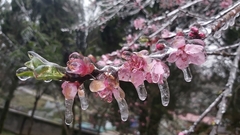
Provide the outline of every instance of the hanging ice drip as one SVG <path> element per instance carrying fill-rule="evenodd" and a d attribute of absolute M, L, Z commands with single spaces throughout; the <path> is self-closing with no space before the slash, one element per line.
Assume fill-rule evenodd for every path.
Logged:
<path fill-rule="evenodd" d="M 86 96 L 84 85 L 83 84 L 79 86 L 78 91 L 78 95 L 81 105 L 82 110 L 86 110 L 87 109 L 89 105 L 87 99 L 87 94 Z"/>
<path fill-rule="evenodd" d="M 120 88 L 119 83 L 118 75 L 117 70 L 116 70 L 112 67 L 109 66 L 102 69 L 100 70 L 104 72 L 100 74 L 96 77 L 96 79 L 91 82 L 89 87 L 92 92 L 97 92 L 99 96 L 108 102 L 111 103 L 114 97 L 118 103 L 119 109 L 121 114 L 121 118 L 124 122 L 125 121 L 128 119 L 128 106 L 124 98 L 125 98 L 125 94 L 123 90 Z"/>

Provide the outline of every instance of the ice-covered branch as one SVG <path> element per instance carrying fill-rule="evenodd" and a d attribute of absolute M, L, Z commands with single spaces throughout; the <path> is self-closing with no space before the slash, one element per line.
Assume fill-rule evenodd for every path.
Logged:
<path fill-rule="evenodd" d="M 239 63 L 240 55 L 240 47 L 238 47 L 237 52 L 237 54 L 235 58 L 234 59 L 232 68 L 231 68 L 227 84 L 226 83 L 226 87 L 223 93 L 223 97 L 220 103 L 219 104 L 219 109 L 216 116 L 215 123 L 215 124 L 210 134 L 211 135 L 216 135 L 218 131 L 217 131 L 219 124 L 221 124 L 222 119 L 223 115 L 226 111 L 227 108 L 229 104 L 230 99 L 232 96 L 232 89 L 234 82 L 236 78 L 237 71 Z"/>
<path fill-rule="evenodd" d="M 206 52 L 207 55 L 214 55 L 218 56 L 229 57 L 236 56 L 236 53 L 232 53 L 222 52 Z"/>
<path fill-rule="evenodd" d="M 237 72 L 240 55 L 240 47 L 238 47 L 237 52 L 237 54 L 233 62 L 233 66 L 230 72 L 230 75 L 228 81 L 226 85 L 226 87 L 223 91 L 211 104 L 200 116 L 196 122 L 187 130 L 180 132 L 184 134 L 184 135 L 188 135 L 195 132 L 195 129 L 197 126 L 202 120 L 212 109 L 214 107 L 219 104 L 219 110 L 218 110 L 215 122 L 215 124 L 211 132 L 211 135 L 213 135 L 217 134 L 217 128 L 218 126 L 221 122 L 223 114 L 226 112 L 226 109 L 228 105 L 229 99 L 231 97 L 232 93 L 232 89 L 236 75 Z M 238 44 L 239 46 L 239 43 Z"/>
<path fill-rule="evenodd" d="M 191 6 L 193 6 L 193 5 L 203 1 L 204 0 L 196 0 L 192 2 L 190 2 L 188 3 L 183 6 L 179 7 L 178 9 L 174 10 L 167 14 L 162 16 L 156 17 L 153 19 L 148 22 L 151 23 L 155 21 L 159 21 L 170 17 L 177 14 L 178 13 L 182 10 L 183 10 Z"/>

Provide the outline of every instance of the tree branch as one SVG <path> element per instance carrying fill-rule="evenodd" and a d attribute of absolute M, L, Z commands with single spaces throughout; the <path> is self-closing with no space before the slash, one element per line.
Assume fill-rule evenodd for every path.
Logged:
<path fill-rule="evenodd" d="M 233 62 L 233 65 L 231 69 L 230 74 L 228 81 L 226 85 L 226 88 L 224 92 L 223 93 L 223 97 L 219 105 L 219 110 L 218 110 L 215 122 L 215 124 L 210 134 L 211 135 L 216 135 L 217 133 L 217 129 L 219 125 L 222 120 L 223 115 L 226 111 L 227 106 L 228 108 L 229 101 L 232 95 L 232 89 L 234 82 L 234 81 L 236 77 L 238 67 L 240 56 L 240 45 L 237 50 L 237 54 Z"/>

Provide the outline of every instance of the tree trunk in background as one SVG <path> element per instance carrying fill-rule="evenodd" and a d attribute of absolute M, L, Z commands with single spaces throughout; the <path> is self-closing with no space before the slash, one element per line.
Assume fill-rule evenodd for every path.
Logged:
<path fill-rule="evenodd" d="M 28 135 L 32 134 L 31 133 L 32 127 L 34 123 L 33 122 L 34 119 L 33 119 L 35 112 L 36 111 L 38 102 L 41 97 L 47 89 L 47 88 L 44 87 L 43 89 L 39 88 L 41 90 L 37 90 L 35 98 L 34 106 L 32 110 L 30 121 L 30 123 L 31 123 L 29 128 L 28 131 Z"/>
<path fill-rule="evenodd" d="M 10 77 L 8 80 L 6 77 L 5 82 L 7 82 L 2 84 L 6 84 L 1 88 L 5 89 L 9 89 L 9 92 L 5 102 L 4 107 L 2 113 L 0 117 L 0 134 L 2 133 L 4 125 L 5 117 L 6 119 L 7 115 L 10 105 L 12 99 L 14 95 L 14 91 L 16 90 L 17 86 L 17 80 L 15 76 Z"/>
<path fill-rule="evenodd" d="M 31 123 L 29 128 L 28 131 L 28 135 L 32 134 L 31 133 L 32 128 L 33 124 L 33 119 L 35 112 L 35 111 L 37 107 L 38 102 L 41 96 L 37 96 L 35 99 L 34 106 L 32 110 L 30 121 L 30 123 Z"/>

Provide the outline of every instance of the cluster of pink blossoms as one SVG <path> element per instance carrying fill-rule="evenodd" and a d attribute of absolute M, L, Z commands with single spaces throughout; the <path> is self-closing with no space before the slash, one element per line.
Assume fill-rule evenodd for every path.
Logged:
<path fill-rule="evenodd" d="M 148 58 L 147 51 L 142 51 L 140 52 L 136 53 L 123 52 L 123 58 L 126 59 L 126 60 L 123 65 L 118 71 L 119 79 L 123 81 L 128 81 L 133 83 L 135 87 L 137 87 L 143 84 L 144 84 L 144 80 L 148 81 L 150 83 L 158 83 L 162 84 L 163 83 L 163 79 L 166 79 L 169 75 L 169 70 L 167 66 L 162 62 L 159 60 L 153 59 L 149 57 Z"/>
<path fill-rule="evenodd" d="M 161 37 L 165 39 L 167 39 L 166 43 L 170 44 L 169 47 L 174 51 L 172 51 L 167 59 L 168 62 L 173 63 L 175 62 L 176 66 L 180 69 L 182 70 L 187 68 L 189 65 L 190 64 L 200 65 L 204 63 L 206 60 L 205 51 L 204 46 L 205 48 L 205 44 L 203 40 L 201 39 L 205 38 L 205 34 L 200 31 L 199 30 L 197 27 L 193 26 L 194 27 L 191 27 L 189 32 L 187 36 L 188 36 L 188 40 L 184 35 L 184 33 L 180 31 L 181 32 L 176 33 L 170 32 L 166 30 L 163 30 Z"/>
<path fill-rule="evenodd" d="M 141 18 L 137 18 L 139 19 L 135 19 L 133 23 L 134 23 L 134 26 L 137 31 L 139 29 L 140 30 L 144 28 L 145 24 L 145 19 Z"/>
<path fill-rule="evenodd" d="M 182 36 L 176 36 L 173 41 L 171 46 L 177 50 L 172 53 L 171 53 L 167 59 L 168 62 L 173 63 L 175 62 L 176 66 L 180 69 L 184 69 L 188 67 L 190 63 L 191 64 L 200 65 L 205 62 L 205 56 L 204 47 L 203 45 L 205 44 L 200 44 L 186 43 L 186 41 L 184 37 Z M 195 42 L 198 43 L 202 43 L 200 42 Z M 197 39 L 196 41 L 198 41 Z"/>
<path fill-rule="evenodd" d="M 162 58 L 167 57 L 165 60 L 171 63 L 175 63 L 177 67 L 185 72 L 187 67 L 191 64 L 200 65 L 205 62 L 206 58 L 204 50 L 205 45 L 202 39 L 206 36 L 196 27 L 192 27 L 187 36 L 182 32 L 175 33 L 164 30 L 162 33 L 161 37 L 156 37 L 147 41 L 148 45 L 155 46 L 154 53 L 150 55 L 146 49 L 139 52 L 117 51 L 111 54 L 102 56 L 102 61 L 97 62 L 97 66 L 94 65 L 92 59 L 89 57 L 85 57 L 76 52 L 71 54 L 67 63 L 67 73 L 71 75 L 75 75 L 86 79 L 69 82 L 71 81 L 65 81 L 62 85 L 62 92 L 66 100 L 70 99 L 73 100 L 77 92 L 83 106 L 88 106 L 85 96 L 85 93 L 83 87 L 84 80 L 89 79 L 94 79 L 90 84 L 89 88 L 91 92 L 95 92 L 101 98 L 110 103 L 115 98 L 118 103 L 122 120 L 125 121 L 128 117 L 128 106 L 125 100 L 125 94 L 119 85 L 119 80 L 130 82 L 135 86 L 140 100 L 145 100 L 147 96 L 147 92 L 144 85 L 144 81 L 158 84 L 161 95 L 162 103 L 165 107 L 169 104 L 170 95 L 167 80 L 170 74 L 169 68 L 162 60 Z M 137 28 L 142 28 L 144 24 L 139 20 L 138 24 Z M 191 81 L 191 77 L 183 75 L 186 81 Z M 132 36 L 127 36 L 127 42 L 131 42 Z M 155 53 L 160 56 L 159 58 L 153 57 Z M 71 114 L 69 110 L 68 109 L 66 114 Z M 98 69 L 98 66 L 104 67 L 102 69 Z M 68 101 L 65 103 L 68 104 Z"/>

